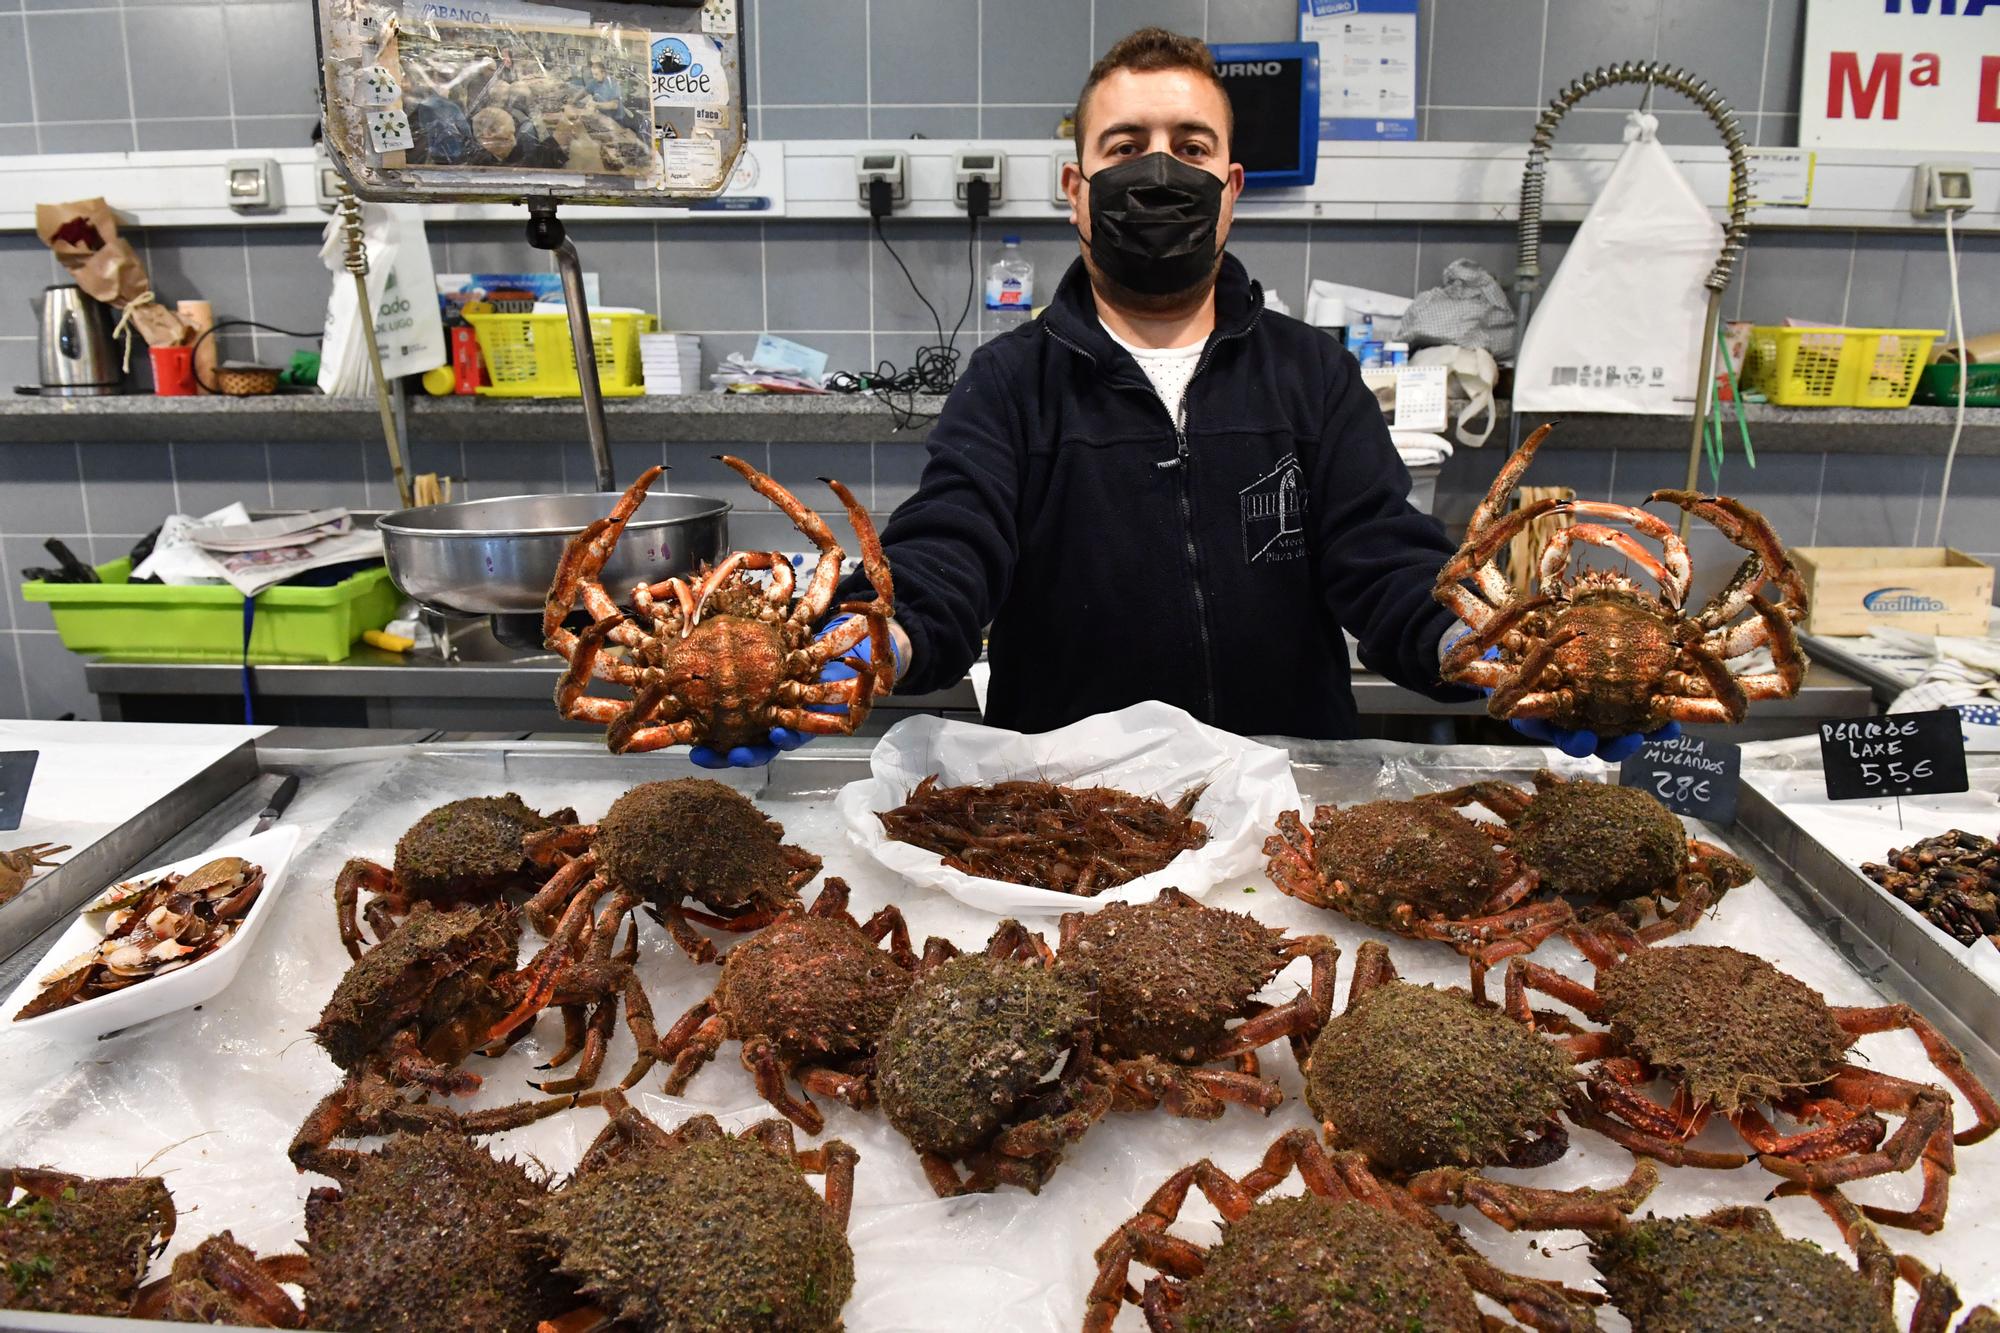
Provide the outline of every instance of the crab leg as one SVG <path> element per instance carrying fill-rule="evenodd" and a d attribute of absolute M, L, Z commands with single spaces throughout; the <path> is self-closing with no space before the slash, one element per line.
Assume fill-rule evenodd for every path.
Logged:
<path fill-rule="evenodd" d="M 791 1122 L 809 1134 L 818 1135 L 824 1128 L 824 1116 L 808 1097 L 793 1098 L 787 1086 L 787 1071 L 769 1038 L 755 1037 L 742 1043 L 741 1058 L 744 1067 L 752 1073 L 758 1094 Z M 719 1017 L 703 1027 L 704 1034 L 711 1025 L 720 1021 Z"/>
<path fill-rule="evenodd" d="M 1574 544 L 1579 541 L 1615 551 L 1636 565 L 1671 594 L 1672 584 L 1667 570 L 1662 563 L 1627 533 L 1597 523 L 1579 523 L 1555 532 L 1543 548 L 1538 567 L 1539 588 L 1544 595 L 1553 595 L 1561 586 Z M 1604 505 L 1609 510 L 1623 507 Z"/>
<path fill-rule="evenodd" d="M 1580 628 L 1571 625 L 1536 644 L 1515 669 L 1512 680 L 1495 689 L 1488 702 L 1488 713 L 1495 718 L 1519 718 L 1545 715 L 1535 710 L 1535 701 L 1544 698 L 1560 698 L 1574 692 L 1567 688 L 1546 692 L 1535 689 L 1543 673 L 1549 668 L 1560 649 L 1584 634 Z"/>
<path fill-rule="evenodd" d="M 721 1043 L 729 1035 L 727 1021 L 717 1012 L 712 996 L 699 1002 L 679 1019 L 659 1043 L 659 1056 L 674 1060 L 663 1088 L 669 1095 L 680 1095 L 696 1072 L 715 1056 Z"/>
<path fill-rule="evenodd" d="M 915 971 L 918 966 L 918 959 L 912 947 L 907 925 L 899 909 L 892 904 L 883 907 L 860 927 L 864 936 L 879 945 L 887 937 L 891 958 L 905 970 Z"/>
<path fill-rule="evenodd" d="M 1626 523 L 1644 536 L 1660 543 L 1663 552 L 1656 569 L 1650 556 L 1639 562 L 1660 584 L 1669 604 L 1677 609 L 1684 603 L 1692 575 L 1691 558 L 1688 549 L 1674 528 L 1655 515 L 1634 507 L 1607 501 L 1575 501 L 1572 506 L 1576 512 Z"/>
<path fill-rule="evenodd" d="M 692 719 L 682 719 L 665 724 L 642 727 L 625 738 L 621 753 L 640 753 L 692 743 L 699 739 L 699 723 Z"/>
<path fill-rule="evenodd" d="M 862 567 L 875 594 L 875 601 L 867 609 L 876 616 L 887 617 L 893 612 L 893 579 L 873 519 L 843 483 L 831 478 L 820 478 L 835 494 L 843 504 L 860 545 Z M 848 608 L 859 612 L 860 607 Z"/>
<path fill-rule="evenodd" d="M 552 638 L 574 605 L 580 586 L 587 582 L 595 582 L 620 538 L 628 521 L 641 505 L 649 488 L 664 471 L 656 465 L 642 474 L 625 492 L 607 517 L 590 524 L 567 544 L 559 563 L 545 607 L 544 638 Z"/>
<path fill-rule="evenodd" d="M 1750 553 L 1756 564 L 1740 570 L 1727 586 L 1692 617 L 1705 630 L 1713 630 L 1735 619 L 1766 580 L 1776 583 L 1794 619 L 1802 616 L 1808 601 L 1803 579 L 1766 519 L 1731 497 L 1708 497 L 1685 490 L 1662 489 L 1654 491 L 1646 503 L 1669 502 L 1715 526 L 1731 543 Z"/>
<path fill-rule="evenodd" d="M 352 958 L 358 961 L 362 955 L 362 937 L 356 916 L 359 892 L 364 888 L 377 895 L 387 893 L 393 885 L 393 876 L 387 868 L 364 858 L 356 857 L 346 862 L 337 878 L 334 893 L 340 938 Z"/>
<path fill-rule="evenodd" d="M 529 921 L 544 936 L 551 934 L 558 919 L 558 910 L 577 896 L 579 886 L 591 879 L 597 868 L 596 853 L 586 850 L 555 873 L 529 901 L 524 910 Z M 592 899 L 608 889 L 608 883 L 591 883 L 587 891 Z"/>
<path fill-rule="evenodd" d="M 1500 1227 L 1511 1232 L 1524 1227 L 1537 1230 L 1570 1229 L 1592 1230 L 1612 1227 L 1639 1207 L 1660 1183 L 1659 1171 L 1650 1161 L 1639 1159 L 1624 1184 L 1609 1190 L 1582 1188 L 1563 1192 L 1491 1180 L 1462 1168 L 1448 1167 L 1429 1170 L 1412 1177 L 1406 1187 L 1411 1195 L 1427 1205 L 1472 1206 Z"/>
<path fill-rule="evenodd" d="M 580 894 L 573 898 L 547 943 L 526 970 L 528 985 L 526 993 L 514 1011 L 496 1023 L 487 1035 L 487 1042 L 498 1041 L 539 1013 L 553 996 L 570 951 L 591 915 L 596 894 Z"/>
<path fill-rule="evenodd" d="M 1486 650 L 1496 645 L 1528 615 L 1553 605 L 1553 599 L 1539 595 L 1511 603 L 1481 626 L 1459 639 L 1441 661 L 1441 674 L 1452 679 L 1467 679 L 1471 673 L 1484 669 L 1505 672 L 1498 662 L 1482 663 L 1479 659 Z"/>
<path fill-rule="evenodd" d="M 1844 1031 L 1855 1036 L 1906 1029 L 1918 1037 L 1932 1065 L 1964 1095 L 1975 1111 L 1975 1125 L 1955 1136 L 1955 1142 L 1963 1147 L 1982 1141 L 2000 1127 L 2000 1104 L 1964 1063 L 1962 1054 L 1930 1022 L 1904 1003 L 1877 1007 L 1834 1007 L 1831 1014 Z"/>

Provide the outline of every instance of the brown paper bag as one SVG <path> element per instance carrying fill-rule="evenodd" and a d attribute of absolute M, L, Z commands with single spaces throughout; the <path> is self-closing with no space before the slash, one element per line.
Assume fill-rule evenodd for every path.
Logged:
<path fill-rule="evenodd" d="M 88 294 L 124 312 L 124 320 L 136 329 L 149 347 L 179 345 L 188 333 L 175 312 L 154 302 L 150 280 L 142 261 L 129 243 L 118 237 L 116 216 L 102 197 L 59 204 L 37 204 L 36 230 L 80 288 Z"/>

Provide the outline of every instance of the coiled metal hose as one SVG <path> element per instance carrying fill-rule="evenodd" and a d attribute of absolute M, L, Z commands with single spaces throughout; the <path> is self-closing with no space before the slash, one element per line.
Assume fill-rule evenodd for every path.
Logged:
<path fill-rule="evenodd" d="M 1728 287 L 1743 246 L 1749 195 L 1749 171 L 1745 139 L 1733 110 L 1712 85 L 1686 69 L 1654 61 L 1632 61 L 1603 66 L 1582 76 L 1560 91 L 1542 112 L 1532 136 L 1522 182 L 1519 211 L 1517 292 L 1533 292 L 1539 287 L 1542 216 L 1548 159 L 1557 127 L 1565 114 L 1589 94 L 1620 84 L 1642 84 L 1672 89 L 1692 101 L 1713 120 L 1729 155 L 1731 179 L 1729 210 L 1722 250 L 1704 285 L 1717 293 Z"/>
<path fill-rule="evenodd" d="M 1714 347 L 1719 324 L 1721 294 L 1729 285 L 1744 244 L 1749 203 L 1749 170 L 1745 140 L 1734 112 L 1713 86 L 1687 69 L 1654 61 L 1630 61 L 1599 67 L 1563 87 L 1542 112 L 1532 136 L 1522 182 L 1519 215 L 1516 297 L 1520 334 L 1525 338 L 1532 297 L 1539 287 L 1542 217 L 1548 160 L 1556 129 L 1564 115 L 1585 97 L 1604 88 L 1625 84 L 1665 87 L 1684 95 L 1709 116 L 1722 138 L 1729 157 L 1731 185 L 1722 249 L 1704 284 L 1709 293 L 1696 382 L 1693 428 L 1686 477 L 1686 490 L 1696 490 L 1703 429 L 1712 389 Z M 1512 413 L 1512 431 L 1518 448 L 1522 417 Z M 1691 524 L 1689 514 L 1682 512 L 1679 531 L 1685 540 Z"/>

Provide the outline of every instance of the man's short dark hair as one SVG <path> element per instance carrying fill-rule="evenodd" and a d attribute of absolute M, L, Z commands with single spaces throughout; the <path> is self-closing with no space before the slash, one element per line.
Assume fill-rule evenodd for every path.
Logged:
<path fill-rule="evenodd" d="M 1181 35 L 1154 25 L 1138 29 L 1115 43 L 1092 67 L 1079 94 L 1073 118 L 1077 144 L 1086 145 L 1085 111 L 1094 88 L 1118 69 L 1138 72 L 1183 69 L 1198 73 L 1212 83 L 1222 95 L 1225 111 L 1223 130 L 1225 137 L 1233 131 L 1233 112 L 1226 88 L 1215 73 L 1213 56 L 1205 42 L 1198 38 Z"/>

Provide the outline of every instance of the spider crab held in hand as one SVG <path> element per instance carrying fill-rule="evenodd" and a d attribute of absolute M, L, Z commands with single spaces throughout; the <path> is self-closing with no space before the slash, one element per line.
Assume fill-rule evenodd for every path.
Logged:
<path fill-rule="evenodd" d="M 1683 609 L 1693 571 L 1686 545 L 1666 522 L 1639 509 L 1611 502 L 1549 499 L 1504 514 L 1509 499 L 1551 426 L 1543 425 L 1507 461 L 1469 523 L 1465 543 L 1439 573 L 1433 595 L 1471 627 L 1443 657 L 1441 678 L 1493 691 L 1487 709 L 1496 719 L 1543 719 L 1555 726 L 1619 735 L 1654 731 L 1669 722 L 1739 724 L 1751 699 L 1792 697 L 1808 666 L 1793 627 L 1808 612 L 1806 585 L 1777 536 L 1762 515 L 1731 498 L 1663 488 L 1646 502 L 1668 501 L 1716 526 L 1729 541 L 1750 553 L 1726 586 L 1691 616 Z M 1663 555 L 1656 558 L 1631 535 L 1600 522 L 1580 522 L 1554 533 L 1540 553 L 1536 594 L 1515 595 L 1493 559 L 1530 522 L 1549 514 L 1623 522 L 1662 545 Z M 1623 573 L 1603 570 L 1566 575 L 1572 547 L 1581 541 L 1624 556 L 1659 584 L 1657 596 Z M 1767 644 L 1773 670 L 1733 676 L 1726 662 Z M 1767 583 L 1780 592 L 1776 603 L 1761 594 Z M 1497 659 L 1482 656 L 1497 646 Z"/>
<path fill-rule="evenodd" d="M 1449 800 L 1430 795 L 1409 800 L 1378 800 L 1347 808 L 1319 805 L 1308 829 L 1293 810 L 1279 814 L 1276 833 L 1264 841 L 1268 877 L 1284 894 L 1405 937 L 1445 941 L 1472 960 L 1475 978 L 1512 954 L 1529 952 L 1574 920 L 1564 902 L 1522 902 L 1535 890 L 1539 877 L 1491 826 L 1462 816 Z"/>
<path fill-rule="evenodd" d="M 1597 968 L 1592 987 L 1521 958 L 1512 961 L 1506 979 L 1506 1007 L 1519 1017 L 1528 1013 L 1527 990 L 1541 991 L 1609 1028 L 1589 1033 L 1555 1013 L 1536 1013 L 1542 1026 L 1574 1033 L 1566 1044 L 1579 1059 L 1595 1059 L 1588 1103 L 1571 1106 L 1571 1117 L 1633 1151 L 1672 1163 L 1707 1166 L 1684 1147 L 1719 1111 L 1775 1174 L 1817 1190 L 1922 1166 L 1923 1190 L 1919 1205 L 1908 1211 L 1869 1205 L 1866 1215 L 1884 1224 L 1934 1232 L 1943 1225 L 1956 1146 L 1976 1143 L 2000 1128 L 2000 1106 L 1947 1039 L 1908 1005 L 1830 1006 L 1817 991 L 1762 959 L 1728 947 L 1702 945 L 1648 946 L 1618 918 L 1608 917 L 1570 936 Z M 1898 1030 L 1914 1033 L 1933 1066 L 1968 1100 L 1976 1120 L 1953 1138 L 1953 1102 L 1946 1089 L 1863 1068 L 1846 1058 L 1860 1036 Z M 1657 1077 L 1675 1089 L 1670 1106 L 1657 1103 L 1639 1090 Z M 1806 1128 L 1787 1134 L 1775 1127 L 1763 1107 L 1783 1113 Z M 1883 1113 L 1902 1119 L 1890 1135 Z"/>
<path fill-rule="evenodd" d="M 637 619 L 628 618 L 598 580 L 604 565 L 662 468 L 650 468 L 630 487 L 607 518 L 594 522 L 568 542 L 545 604 L 544 642 L 570 662 L 556 687 L 555 704 L 563 717 L 605 724 L 607 744 L 614 752 L 654 750 L 689 743 L 720 749 L 765 741 L 774 726 L 815 734 L 853 734 L 868 714 L 874 695 L 890 693 L 895 669 L 887 619 L 894 613 L 891 574 L 873 522 L 843 483 L 827 479 L 855 527 L 875 601 L 841 604 L 854 618 L 815 640 L 815 627 L 830 609 L 845 555 L 824 520 L 776 482 L 738 458 L 722 456 L 723 461 L 786 514 L 822 553 L 803 594 L 794 602 L 794 572 L 779 552 L 736 552 L 700 573 L 692 585 L 678 577 L 628 590 Z M 585 694 L 593 676 L 626 687 L 635 695 L 629 703 Z M 580 598 L 594 622 L 578 634 L 563 625 Z M 843 660 L 856 672 L 849 680 L 821 681 L 822 669 Z M 850 655 L 865 637 L 870 642 L 869 662 Z M 625 650 L 622 659 L 606 652 L 607 642 Z M 749 575 L 765 573 L 761 586 Z"/>
<path fill-rule="evenodd" d="M 1505 1325 L 1484 1315 L 1476 1297 L 1486 1295 L 1533 1328 L 1558 1333 L 1584 1333 L 1598 1327 L 1590 1305 L 1599 1298 L 1503 1271 L 1481 1256 L 1455 1225 L 1433 1213 L 1432 1206 L 1471 1204 L 1506 1229 L 1610 1228 L 1637 1207 L 1657 1184 L 1657 1169 L 1643 1161 L 1617 1189 L 1561 1192 L 1496 1182 L 1456 1168 L 1426 1172 L 1400 1187 L 1374 1177 L 1359 1153 L 1326 1154 L 1306 1130 L 1291 1130 L 1272 1144 L 1259 1165 L 1238 1181 L 1205 1158 L 1171 1176 L 1096 1252 L 1098 1270 L 1082 1325 L 1084 1333 L 1109 1333 L 1124 1303 L 1137 1304 L 1155 1333 L 1216 1329 L 1295 1330 L 1421 1330 L 1425 1333 L 1487 1333 Z M 1210 1249 L 1170 1233 L 1191 1188 L 1199 1188 L 1223 1217 L 1223 1238 Z M 1296 1169 L 1307 1188 L 1300 1196 L 1262 1198 Z M 1140 1293 L 1128 1283 L 1128 1270 L 1135 1260 L 1159 1271 Z"/>
<path fill-rule="evenodd" d="M 1093 913 L 1073 912 L 1061 916 L 1057 972 L 1095 982 L 1099 1002 L 1098 1050 L 1115 1064 L 1122 1096 L 1135 1104 L 1115 1109 L 1141 1109 L 1148 1100 L 1165 1103 L 1172 1115 L 1202 1119 L 1220 1118 L 1228 1101 L 1270 1111 L 1283 1101 L 1279 1085 L 1260 1076 L 1257 1048 L 1287 1038 L 1299 1055 L 1324 1024 L 1332 1005 L 1337 946 L 1325 935 L 1291 937 L 1246 915 L 1206 906 L 1170 887 L 1147 904 L 1113 904 Z M 1311 959 L 1310 989 L 1275 1007 L 1251 998 L 1299 956 Z M 1204 1067 L 1225 1060 L 1235 1064 L 1231 1071 Z"/>
<path fill-rule="evenodd" d="M 1542 889 L 1575 901 L 1580 908 L 1614 910 L 1633 924 L 1648 943 L 1693 927 L 1728 891 L 1754 878 L 1752 867 L 1719 847 L 1688 837 L 1682 821 L 1645 790 L 1603 782 L 1566 779 L 1546 769 L 1533 774 L 1533 793 L 1497 780 L 1479 781 L 1438 795 L 1457 806 L 1478 803 L 1505 820 L 1505 831 L 1495 830 L 1539 874 Z"/>

